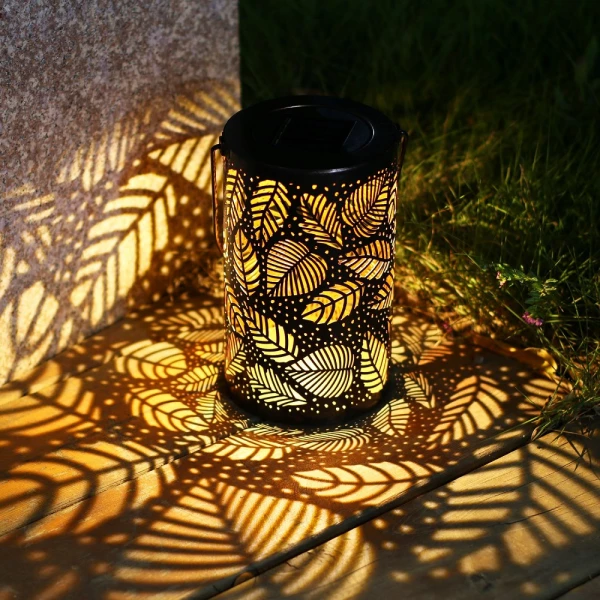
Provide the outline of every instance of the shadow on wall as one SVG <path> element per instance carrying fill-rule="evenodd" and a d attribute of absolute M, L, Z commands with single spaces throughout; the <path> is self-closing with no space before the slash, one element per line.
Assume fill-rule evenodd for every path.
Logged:
<path fill-rule="evenodd" d="M 0 484 L 0 560 L 3 569 L 0 590 L 19 598 L 39 597 L 85 598 L 154 594 L 177 598 L 195 591 L 208 597 L 227 587 L 250 567 L 315 536 L 355 514 L 389 501 L 414 486 L 445 477 L 474 450 L 494 446 L 493 435 L 533 414 L 524 394 L 540 402 L 553 392 L 556 385 L 526 371 L 512 360 L 446 341 L 435 325 L 398 313 L 392 320 L 394 385 L 391 401 L 370 415 L 331 430 L 285 430 L 251 421 L 232 406 L 219 390 L 224 352 L 222 303 L 219 299 L 195 296 L 130 316 L 90 339 L 90 353 L 115 351 L 115 360 L 0 406 L 0 470 L 5 475 Z M 279 581 L 281 596 L 311 591 L 357 570 L 346 596 L 366 598 L 377 569 L 376 560 L 393 546 L 414 563 L 431 560 L 411 547 L 411 539 L 367 526 L 332 541 L 340 558 L 334 569 L 300 578 L 294 568 Z M 440 496 L 437 508 L 426 513 L 423 520 L 432 530 L 432 553 L 469 557 L 473 530 L 484 532 L 497 516 L 475 511 L 472 520 L 457 524 L 457 533 L 438 540 L 433 534 L 455 502 L 469 508 L 470 498 Z M 522 498 L 522 502 L 493 507 L 506 519 L 519 519 L 512 506 L 525 512 L 544 509 L 535 496 Z M 482 480 L 481 494 L 494 496 L 514 484 Z M 497 569 L 521 559 L 507 551 L 498 553 Z M 562 529 L 564 541 L 588 533 L 583 525 L 574 531 Z M 564 473 L 584 491 L 576 473 Z M 532 489 L 517 487 L 515 494 L 527 495 Z M 367 566 L 355 563 L 369 551 Z M 523 482 L 532 475 L 522 469 Z"/>
<path fill-rule="evenodd" d="M 128 308 L 156 299 L 174 286 L 214 254 L 212 239 L 210 192 L 210 148 L 216 141 L 225 120 L 239 108 L 237 84 L 220 81 L 201 84 L 211 92 L 189 91 L 178 97 L 166 115 L 155 115 L 150 108 L 143 117 L 124 119 L 95 142 L 64 161 L 60 174 L 47 195 L 34 194 L 27 186 L 1 198 L 0 217 L 0 340 L 0 383 L 17 377 L 41 361 L 122 316 Z"/>

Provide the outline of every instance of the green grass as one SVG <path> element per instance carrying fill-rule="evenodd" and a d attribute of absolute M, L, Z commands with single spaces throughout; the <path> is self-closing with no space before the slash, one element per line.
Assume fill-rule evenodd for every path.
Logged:
<path fill-rule="evenodd" d="M 245 105 L 274 96 L 308 91 L 348 97 L 378 107 L 411 133 L 401 186 L 396 272 L 411 299 L 455 328 L 467 321 L 473 329 L 519 345 L 544 348 L 558 360 L 558 373 L 576 386 L 565 400 L 552 399 L 543 407 L 538 423 L 540 430 L 560 428 L 568 422 L 600 412 L 600 381 L 596 373 L 600 357 L 600 140 L 600 42 L 596 25 L 600 20 L 600 3 L 593 1 L 384 0 L 240 0 L 240 15 L 243 99 Z M 544 322 L 540 327 L 523 322 L 524 312 Z"/>

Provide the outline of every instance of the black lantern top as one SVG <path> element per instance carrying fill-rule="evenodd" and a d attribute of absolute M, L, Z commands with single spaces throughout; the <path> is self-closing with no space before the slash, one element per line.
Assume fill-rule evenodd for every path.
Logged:
<path fill-rule="evenodd" d="M 372 173 L 376 164 L 387 165 L 395 160 L 402 132 L 400 128 L 379 111 L 357 102 L 337 98 L 314 96 L 295 96 L 262 102 L 238 112 L 227 122 L 221 138 L 222 152 L 227 156 L 232 152 L 236 157 L 236 162 L 251 172 L 257 169 L 276 178 L 288 178 L 313 181 L 324 176 L 329 180 L 340 178 L 360 178 L 363 174 Z"/>

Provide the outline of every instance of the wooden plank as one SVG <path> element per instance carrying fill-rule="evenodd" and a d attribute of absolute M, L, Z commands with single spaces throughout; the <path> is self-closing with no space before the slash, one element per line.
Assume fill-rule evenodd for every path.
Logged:
<path fill-rule="evenodd" d="M 222 318 L 220 318 L 219 300 L 207 295 L 195 294 L 187 294 L 176 299 L 144 307 L 112 325 L 105 328 L 78 344 L 74 345 L 20 377 L 0 387 L 0 407 L 25 395 L 33 394 L 48 386 L 105 364 L 120 354 L 129 345 L 145 340 L 159 338 L 164 341 L 189 329 L 206 327 L 207 320 L 222 327 Z"/>
<path fill-rule="evenodd" d="M 457 598 L 555 598 L 600 572 L 600 436 L 586 442 L 578 438 L 557 440 L 546 436 L 440 488 L 418 498 L 295 558 L 219 596 L 223 600 L 252 600 L 287 597 L 302 598 Z M 599 578 L 563 596 L 570 599 L 600 597 Z M 587 460 L 579 460 L 577 453 L 587 446 Z"/>
<path fill-rule="evenodd" d="M 189 310 L 180 306 L 177 311 L 155 308 L 155 315 L 146 315 L 146 330 L 137 322 L 140 332 L 135 339 L 125 337 L 121 343 L 111 342 L 112 346 L 117 345 L 122 355 L 100 367 L 43 388 L 32 394 L 14 399 L 0 406 L 0 473 L 15 465 L 80 440 L 86 436 L 112 427 L 136 415 L 131 412 L 151 400 L 140 401 L 138 397 L 159 394 L 180 395 L 189 402 L 190 393 L 203 394 L 216 384 L 220 367 L 221 355 L 205 351 L 201 356 L 202 349 L 213 350 L 219 336 L 223 340 L 222 317 L 213 299 L 204 299 L 202 306 L 193 305 Z M 203 341 L 207 336 L 212 340 L 208 344 Z"/>
<path fill-rule="evenodd" d="M 212 443 L 248 425 L 249 421 L 215 390 L 219 378 L 221 355 L 214 349 L 218 336 L 223 337 L 222 316 L 213 299 L 204 299 L 191 303 L 183 302 L 174 307 L 154 307 L 152 314 L 145 311 L 120 326 L 124 332 L 134 323 L 138 330 L 135 336 L 124 336 L 117 342 L 119 330 L 115 328 L 109 336 L 111 348 L 117 347 L 123 355 L 98 368 L 49 386 L 0 406 L 0 503 L 0 534 L 10 531 L 171 461 Z"/>
<path fill-rule="evenodd" d="M 5 568 L 5 589 L 19 599 L 59 593 L 65 598 L 147 597 L 178 598 L 195 591 L 208 596 L 231 586 L 241 577 L 281 560 L 286 555 L 314 546 L 383 511 L 390 502 L 401 502 L 442 484 L 524 443 L 523 434 L 495 435 L 528 417 L 532 406 L 523 399 L 523 393 L 542 403 L 552 391 L 552 384 L 531 374 L 509 359 L 461 346 L 429 341 L 423 345 L 406 335 L 395 347 L 395 395 L 391 402 L 372 414 L 343 427 L 322 431 L 283 430 L 259 424 L 33 523 L 0 538 L 0 564 Z M 405 321 L 403 327 L 427 338 L 426 326 Z"/>
<path fill-rule="evenodd" d="M 83 434 L 83 439 L 62 446 L 57 450 L 48 452 L 35 459 L 17 464 L 0 478 L 0 535 L 28 524 L 91 496 L 162 466 L 180 457 L 194 452 L 248 426 L 249 421 L 216 390 L 187 402 L 163 391 L 146 389 L 129 398 L 129 404 L 134 407 L 129 417 L 106 429 L 98 426 L 86 431 L 83 427 L 76 428 L 75 436 Z"/>
<path fill-rule="evenodd" d="M 595 575 L 593 579 L 589 580 L 559 597 L 563 600 L 597 600 L 600 596 L 600 572 Z"/>

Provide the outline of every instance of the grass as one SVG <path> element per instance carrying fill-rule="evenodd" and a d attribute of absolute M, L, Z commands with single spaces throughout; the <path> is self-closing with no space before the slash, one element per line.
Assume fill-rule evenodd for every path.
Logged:
<path fill-rule="evenodd" d="M 560 0 L 427 0 L 240 0 L 240 15 L 243 99 L 245 105 L 274 96 L 308 91 L 348 97 L 377 107 L 408 130 L 411 136 L 401 184 L 396 274 L 407 292 L 405 300 L 419 305 L 456 330 L 468 328 L 519 345 L 540 348 L 556 359 L 558 376 L 569 380 L 575 388 L 565 399 L 551 398 L 536 419 L 540 433 L 600 414 L 600 227 L 600 42 L 595 24 L 600 22 L 600 4 L 594 0 L 571 2 Z"/>

